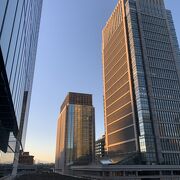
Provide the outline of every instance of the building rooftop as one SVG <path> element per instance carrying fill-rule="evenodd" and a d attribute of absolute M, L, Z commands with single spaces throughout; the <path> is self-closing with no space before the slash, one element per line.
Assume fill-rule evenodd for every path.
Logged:
<path fill-rule="evenodd" d="M 84 105 L 92 106 L 92 96 L 91 94 L 79 93 L 73 92 L 69 92 L 66 97 L 64 101 L 61 106 L 61 111 L 63 110 L 65 106 L 69 104 Z"/>

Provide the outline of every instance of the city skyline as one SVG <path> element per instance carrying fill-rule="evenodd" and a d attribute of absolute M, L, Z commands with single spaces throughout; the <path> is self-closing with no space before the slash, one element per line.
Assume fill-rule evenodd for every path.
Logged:
<path fill-rule="evenodd" d="M 99 17 L 99 14 L 94 14 L 99 18 L 98 20 L 102 23 L 97 28 L 96 19 L 89 17 L 91 12 L 89 10 L 87 13 L 89 18 L 92 22 L 93 26 L 82 30 L 89 30 L 89 34 L 94 38 L 98 39 L 98 45 L 97 47 L 97 40 L 91 41 L 88 37 L 86 41 L 85 40 L 77 41 L 78 44 L 73 44 L 72 48 L 74 47 L 79 54 L 82 48 L 83 50 L 83 44 L 80 49 L 79 44 L 91 42 L 90 47 L 90 51 L 85 50 L 84 56 L 80 56 L 73 51 L 75 54 L 76 60 L 82 57 L 81 61 L 76 61 L 78 62 L 73 64 L 73 65 L 77 64 L 78 71 L 80 71 L 82 67 L 78 68 L 80 62 L 81 62 L 83 66 L 86 65 L 91 69 L 92 76 L 89 75 L 88 78 L 89 82 L 83 82 L 84 78 L 81 73 L 77 73 L 74 69 L 76 67 L 70 67 L 70 75 L 76 74 L 72 79 L 77 82 L 82 81 L 82 82 L 78 83 L 81 87 L 74 86 L 75 88 L 69 85 L 69 83 L 65 81 L 62 84 L 62 80 L 58 80 L 57 76 L 60 78 L 63 74 L 59 73 L 54 64 L 55 72 L 52 74 L 53 66 L 48 66 L 46 62 L 43 68 L 46 70 L 39 68 L 43 61 L 52 61 L 50 56 L 47 55 L 47 59 L 39 59 L 46 56 L 41 56 L 45 51 L 39 49 L 37 57 L 37 64 L 35 76 L 35 83 L 33 89 L 35 89 L 32 95 L 32 100 L 29 123 L 28 132 L 35 130 L 34 131 L 34 135 L 39 133 L 39 142 L 44 140 L 41 135 L 45 135 L 47 141 L 49 145 L 48 147 L 43 141 L 41 147 L 38 147 L 37 143 L 33 135 L 27 134 L 26 150 L 35 156 L 35 158 L 46 162 L 47 156 L 51 157 L 47 160 L 50 162 L 54 162 L 55 142 L 55 137 L 57 121 L 57 117 L 59 112 L 59 106 L 62 100 L 64 95 L 69 91 L 78 91 L 82 92 L 93 93 L 94 105 L 96 109 L 96 139 L 100 137 L 100 134 L 104 134 L 104 123 L 103 104 L 102 99 L 103 91 L 102 84 L 101 49 L 101 34 L 102 28 L 109 17 L 112 11 L 117 3 L 117 1 L 110 2 L 106 0 L 104 7 L 107 12 L 101 12 L 100 15 L 103 16 L 103 22 L 101 19 L 102 17 Z M 58 90 L 62 89 L 58 95 L 58 91 L 51 89 L 56 89 L 56 85 L 50 88 L 45 86 L 45 82 L 42 84 L 42 75 L 48 74 L 50 68 L 50 73 L 52 80 L 54 77 L 54 80 L 50 86 L 60 84 L 57 88 Z M 48 125 L 50 122 L 54 125 L 47 126 L 49 127 L 44 126 L 44 130 L 40 129 L 38 130 L 42 132 L 38 132 L 34 125 L 35 121 L 44 122 L 38 119 L 39 114 L 39 118 L 46 119 L 45 121 Z M 64 48 L 60 47 L 52 47 L 49 49 L 53 50 L 53 48 L 59 52 L 63 51 L 68 52 L 65 48 L 69 48 L 66 43 Z M 175 10 L 171 9 L 170 2 L 167 0 L 166 3 L 166 8 L 171 10 L 173 14 L 176 12 L 175 6 L 178 7 L 178 5 L 173 4 Z M 86 61 L 83 65 L 84 58 L 89 56 L 93 59 L 90 55 L 92 55 L 92 53 L 95 60 L 91 62 Z M 177 31 L 177 35 L 179 38 L 179 30 L 177 22 L 177 15 L 175 16 L 173 15 L 175 25 Z M 48 32 L 41 34 L 41 29 L 40 30 L 40 37 L 39 48 L 42 47 L 42 42 L 51 43 L 42 41 L 43 36 Z M 38 87 L 41 84 L 43 88 L 48 90 L 48 93 L 41 94 Z M 42 110 L 38 111 L 47 115 L 47 119 L 36 111 L 38 105 L 41 105 Z M 74 31 L 69 31 L 71 32 L 77 31 L 78 37 L 81 36 L 81 30 L 75 28 Z M 48 3 L 44 0 L 43 14 Z M 39 98 L 46 98 L 49 100 L 41 99 L 40 104 L 35 101 Z M 91 5 L 91 8 L 95 8 L 95 1 L 88 4 Z M 42 16 L 41 28 L 43 27 L 44 23 L 44 17 Z M 93 31 L 93 27 L 98 31 L 98 38 L 96 37 L 97 34 Z M 71 26 L 64 21 L 64 25 L 70 28 Z M 68 69 L 65 68 L 67 72 L 65 72 L 64 76 L 68 76 Z M 100 10 L 100 4 L 98 4 L 96 11 Z M 55 102 L 51 97 L 60 99 Z M 93 43 L 95 43 L 94 46 L 98 49 L 94 51 L 93 47 Z M 51 107 L 49 107 L 49 111 L 52 111 L 48 113 L 48 105 L 54 105 Z M 48 135 L 43 133 L 45 131 L 49 131 Z M 97 70 L 93 70 L 96 66 L 98 62 Z M 89 84 L 98 86 L 89 87 Z M 37 151 L 41 151 L 42 157 Z M 83 2 L 81 6 L 86 6 Z M 58 60 L 63 62 L 63 58 Z M 93 53 L 97 53 L 98 51 L 98 56 Z M 42 156 L 45 151 L 46 155 Z M 73 42 L 77 40 L 75 37 Z M 84 26 L 81 24 L 81 29 Z M 57 65 L 64 65 L 61 63 Z M 37 77 L 39 73 L 40 77 Z M 59 56 L 55 53 L 58 58 Z M 79 13 L 78 17 L 81 15 Z M 34 104 L 37 103 L 37 106 Z M 106 7 L 110 6 L 110 8 Z M 70 40 L 67 42 L 71 42 Z M 84 74 L 86 74 L 84 70 Z M 38 123 L 38 127 L 40 127 Z M 50 149 L 50 145 L 52 148 Z M 54 96 L 52 95 L 57 94 Z"/>

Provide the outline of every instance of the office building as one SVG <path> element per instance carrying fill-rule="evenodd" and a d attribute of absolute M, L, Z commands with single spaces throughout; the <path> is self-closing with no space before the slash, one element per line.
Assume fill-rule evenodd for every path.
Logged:
<path fill-rule="evenodd" d="M 19 163 L 21 165 L 33 165 L 34 163 L 34 156 L 30 155 L 29 152 L 24 152 L 20 151 L 19 160 L 18 164 Z"/>
<path fill-rule="evenodd" d="M 163 0 L 119 0 L 118 3 L 103 30 L 102 60 L 103 64 L 104 98 L 105 123 L 106 135 L 106 146 L 108 154 L 114 163 L 131 164 L 153 164 L 180 165 L 180 81 L 180 53 L 175 30 L 171 13 L 170 11 L 166 9 Z"/>
<path fill-rule="evenodd" d="M 56 172 L 63 172 L 63 173 L 67 170 L 69 166 L 74 165 L 85 165 L 90 164 L 94 160 L 95 134 L 95 112 L 94 108 L 92 104 L 92 95 L 88 94 L 76 93 L 69 92 L 61 107 L 60 114 L 58 120 L 57 134 L 56 147 L 56 151 L 55 168 Z"/>
<path fill-rule="evenodd" d="M 12 163 L 14 159 L 17 163 L 19 154 L 19 149 L 23 150 L 25 142 L 27 124 L 33 79 L 34 70 L 36 55 L 38 38 L 40 21 L 42 5 L 42 0 L 1 0 L 0 3 L 0 164 L 5 164 Z M 16 150 L 16 156 L 13 155 Z"/>
<path fill-rule="evenodd" d="M 102 137 L 97 140 L 96 139 L 95 146 L 95 151 L 96 159 L 98 160 L 104 157 L 105 155 L 105 135 L 102 136 Z"/>

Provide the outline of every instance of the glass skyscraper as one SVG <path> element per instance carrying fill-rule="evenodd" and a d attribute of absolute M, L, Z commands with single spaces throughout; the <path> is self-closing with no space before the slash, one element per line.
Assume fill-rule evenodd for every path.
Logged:
<path fill-rule="evenodd" d="M 106 128 L 106 149 L 109 155 L 112 159 L 114 163 L 119 162 L 123 164 L 155 164 L 180 165 L 180 52 L 171 13 L 170 11 L 166 9 L 163 0 L 120 0 L 103 30 L 103 45 L 102 47 L 104 94 L 105 128 Z"/>
<path fill-rule="evenodd" d="M 90 164 L 94 160 L 95 138 L 95 119 L 94 108 L 92 104 L 92 95 L 88 94 L 76 93 L 69 92 L 61 107 L 60 114 L 58 120 L 57 134 L 56 147 L 56 151 L 55 168 L 56 172 L 66 172 L 69 166 L 74 165 L 86 165 Z"/>
<path fill-rule="evenodd" d="M 18 143 L 18 147 L 23 150 L 25 142 L 25 140 L 29 108 L 33 79 L 38 38 L 40 21 L 42 5 L 42 0 L 0 0 L 0 164 L 12 163 L 14 159 L 19 157 L 13 156 Z"/>

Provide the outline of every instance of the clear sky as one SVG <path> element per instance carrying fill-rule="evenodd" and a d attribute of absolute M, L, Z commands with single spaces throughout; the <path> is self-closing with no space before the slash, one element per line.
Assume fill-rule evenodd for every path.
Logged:
<path fill-rule="evenodd" d="M 54 162 L 55 156 L 56 132 L 57 120 L 61 104 L 69 91 L 78 92 L 89 93 L 93 94 L 93 104 L 96 110 L 96 138 L 100 137 L 104 132 L 103 96 L 102 72 L 101 57 L 101 35 L 102 29 L 115 6 L 118 0 L 44 0 L 41 21 L 35 72 L 29 119 L 26 142 L 26 151 L 30 151 L 31 154 L 35 156 L 36 161 L 45 162 Z M 180 26 L 179 21 L 180 13 L 179 9 L 180 5 L 180 0 L 165 0 L 167 9 L 173 10 L 172 11 L 178 39 L 180 39 Z"/>

